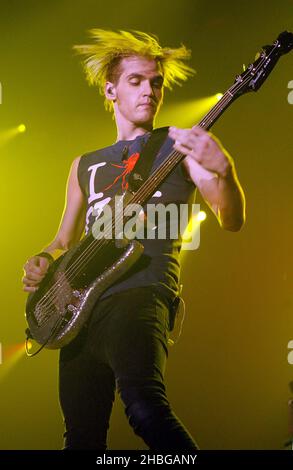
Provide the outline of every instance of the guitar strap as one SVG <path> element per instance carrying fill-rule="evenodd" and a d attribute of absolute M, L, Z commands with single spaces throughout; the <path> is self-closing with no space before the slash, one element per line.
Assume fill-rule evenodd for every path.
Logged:
<path fill-rule="evenodd" d="M 137 191 L 140 187 L 145 181 L 149 175 L 153 165 L 154 160 L 168 133 L 169 127 L 162 127 L 157 129 L 153 130 L 150 137 L 143 148 L 139 158 L 135 165 L 133 170 L 130 174 L 128 181 L 129 187 L 130 190 Z"/>

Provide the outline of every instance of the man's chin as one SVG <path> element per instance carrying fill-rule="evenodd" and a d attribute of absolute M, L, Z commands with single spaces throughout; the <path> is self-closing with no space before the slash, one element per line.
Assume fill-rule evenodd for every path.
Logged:
<path fill-rule="evenodd" d="M 143 113 L 143 114 L 136 116 L 135 123 L 140 125 L 140 126 L 142 125 L 150 127 L 153 127 L 156 115 L 155 113 Z"/>

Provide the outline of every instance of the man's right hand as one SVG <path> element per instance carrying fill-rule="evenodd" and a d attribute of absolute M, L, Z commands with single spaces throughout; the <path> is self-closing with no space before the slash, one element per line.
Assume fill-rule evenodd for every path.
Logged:
<path fill-rule="evenodd" d="M 23 268 L 25 272 L 24 277 L 23 275 L 22 281 L 24 285 L 23 290 L 29 292 L 34 292 L 38 289 L 38 285 L 44 277 L 49 267 L 50 263 L 48 259 L 44 257 L 38 256 L 34 256 L 29 258 L 25 264 Z"/>

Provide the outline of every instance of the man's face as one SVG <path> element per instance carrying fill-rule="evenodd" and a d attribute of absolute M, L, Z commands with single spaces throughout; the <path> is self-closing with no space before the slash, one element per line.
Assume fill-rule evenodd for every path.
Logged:
<path fill-rule="evenodd" d="M 121 60 L 120 67 L 120 76 L 113 88 L 115 95 L 114 105 L 121 115 L 128 121 L 137 125 L 148 124 L 152 125 L 155 117 L 159 109 L 163 99 L 163 76 L 160 64 L 155 61 L 155 60 L 139 56 L 132 56 Z"/>

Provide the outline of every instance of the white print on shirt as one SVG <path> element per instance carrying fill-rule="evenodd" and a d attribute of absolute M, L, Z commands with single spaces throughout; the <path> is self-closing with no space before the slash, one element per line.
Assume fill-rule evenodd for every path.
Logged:
<path fill-rule="evenodd" d="M 106 162 L 102 162 L 94 165 L 91 165 L 88 169 L 89 172 L 91 172 L 90 176 L 89 185 L 89 194 L 88 203 L 89 205 L 92 201 L 97 199 L 101 197 L 100 194 L 102 193 L 95 193 L 95 179 L 96 173 L 98 168 L 103 166 L 106 165 Z"/>
<path fill-rule="evenodd" d="M 92 165 L 87 169 L 90 173 L 89 186 L 89 192 L 88 203 L 89 205 L 93 202 L 100 199 L 104 196 L 104 192 L 95 193 L 95 178 L 97 169 L 106 165 L 106 162 L 100 162 L 100 163 Z M 88 208 L 86 215 L 86 222 L 85 233 L 88 233 L 89 224 L 89 220 L 91 215 L 95 215 L 97 219 L 104 206 L 110 202 L 111 197 L 106 197 Z"/>

